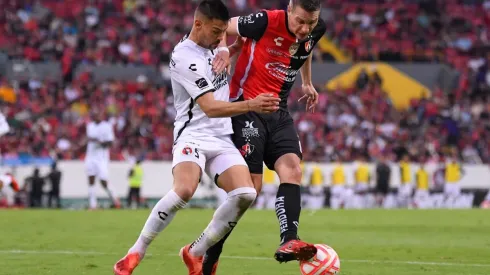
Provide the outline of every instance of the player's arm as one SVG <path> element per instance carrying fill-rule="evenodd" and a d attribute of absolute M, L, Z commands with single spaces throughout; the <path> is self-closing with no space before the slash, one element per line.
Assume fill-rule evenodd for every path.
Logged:
<path fill-rule="evenodd" d="M 6 120 L 6 119 L 3 114 L 0 113 L 0 137 L 6 134 L 10 131 L 10 127 Z"/>
<path fill-rule="evenodd" d="M 247 16 L 234 17 L 230 19 L 227 30 L 219 45 L 219 52 L 214 61 L 213 62 L 213 70 L 216 72 L 220 72 L 230 64 L 229 58 L 240 51 L 242 44 L 236 43 L 229 47 L 227 45 L 227 36 L 237 36 L 252 39 L 256 41 L 260 40 L 267 28 L 268 24 L 268 17 L 266 11 L 262 11 L 260 12 L 254 13 Z"/>
<path fill-rule="evenodd" d="M 115 138 L 114 135 L 114 133 L 112 125 L 108 123 L 107 125 L 106 132 L 107 130 L 107 135 L 105 136 L 105 140 L 100 142 L 100 145 L 105 148 L 112 146 L 112 144 Z"/>
<path fill-rule="evenodd" d="M 260 95 L 254 99 L 250 100 L 235 102 L 231 103 L 225 101 L 215 100 L 213 93 L 207 93 L 196 100 L 196 101 L 207 116 L 211 118 L 226 117 L 230 117 L 246 113 L 251 111 L 261 113 L 269 113 L 274 112 L 278 110 L 278 106 L 280 99 L 275 97 L 271 94 L 264 94 Z"/>
<path fill-rule="evenodd" d="M 313 56 L 310 52 L 310 54 L 303 65 L 300 69 L 300 72 L 302 81 L 302 85 L 313 85 L 311 76 L 312 76 L 311 72 L 312 56 Z"/>
<path fill-rule="evenodd" d="M 253 100 L 237 102 L 232 103 L 215 99 L 213 93 L 215 90 L 213 83 L 206 75 L 205 71 L 207 65 L 205 60 L 200 56 L 195 55 L 190 57 L 174 56 L 175 66 L 175 73 L 172 74 L 172 79 L 182 85 L 185 90 L 200 107 L 207 116 L 211 118 L 224 117 L 230 117 L 252 111 L 263 113 L 269 113 L 277 110 L 280 99 L 276 98 L 272 94 L 260 95 Z"/>

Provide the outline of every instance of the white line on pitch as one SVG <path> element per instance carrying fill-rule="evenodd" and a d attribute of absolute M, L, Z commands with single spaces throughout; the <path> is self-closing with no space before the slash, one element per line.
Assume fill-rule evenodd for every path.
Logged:
<path fill-rule="evenodd" d="M 438 262 L 410 261 L 372 260 L 341 259 L 341 262 L 363 263 L 374 264 L 395 264 L 418 265 L 448 266 L 478 267 L 490 267 L 490 264 L 466 263 Z M 92 251 L 77 251 L 55 250 L 47 250 L 43 251 L 31 250 L 0 250 L 0 254 L 43 254 L 66 255 L 123 255 L 120 253 L 115 253 Z M 242 256 L 227 256 L 223 255 L 221 258 L 235 259 L 252 260 L 273 260 L 273 258 L 264 257 Z M 149 253 L 148 256 L 179 256 L 176 254 L 153 254 Z"/>

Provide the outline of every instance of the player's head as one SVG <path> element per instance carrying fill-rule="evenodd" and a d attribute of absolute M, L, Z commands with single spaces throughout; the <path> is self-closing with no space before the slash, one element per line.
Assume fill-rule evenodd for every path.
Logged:
<path fill-rule="evenodd" d="M 92 118 L 96 123 L 100 123 L 103 119 L 103 117 L 104 115 L 102 110 L 97 109 L 93 109 L 92 112 Z"/>
<path fill-rule="evenodd" d="M 212 50 L 218 47 L 219 43 L 224 37 L 224 35 L 228 26 L 228 22 L 230 18 L 229 12 L 225 4 L 219 0 L 202 0 L 198 6 L 195 12 L 193 30 L 198 41 L 195 41 L 202 47 Z"/>
<path fill-rule="evenodd" d="M 302 40 L 306 38 L 310 34 L 317 24 L 319 19 L 321 6 L 321 0 L 290 0 L 287 11 L 288 11 L 288 22 L 290 31 L 294 33 L 297 39 Z"/>

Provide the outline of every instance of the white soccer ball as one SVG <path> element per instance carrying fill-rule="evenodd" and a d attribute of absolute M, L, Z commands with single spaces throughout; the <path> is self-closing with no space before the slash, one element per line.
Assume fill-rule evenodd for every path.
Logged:
<path fill-rule="evenodd" d="M 311 259 L 307 261 L 300 261 L 300 270 L 302 275 L 335 275 L 340 273 L 340 259 L 338 255 L 335 250 L 327 245 L 323 244 L 314 244 L 317 249 L 317 254 Z"/>

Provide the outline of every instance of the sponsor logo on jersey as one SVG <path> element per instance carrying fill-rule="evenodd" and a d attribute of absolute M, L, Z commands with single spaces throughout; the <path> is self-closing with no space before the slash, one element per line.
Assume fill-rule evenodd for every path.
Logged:
<path fill-rule="evenodd" d="M 280 62 L 274 62 L 270 63 L 267 63 L 265 66 L 269 73 L 279 79 L 286 82 L 294 82 L 297 74 L 299 70 L 292 69 L 291 66 L 287 66 L 284 64 Z"/>
<path fill-rule="evenodd" d="M 188 146 L 187 146 L 183 148 L 182 153 L 182 154 L 187 155 L 193 154 L 192 153 L 192 148 L 191 148 Z"/>
<path fill-rule="evenodd" d="M 228 78 L 226 73 L 224 72 L 217 75 L 216 76 L 213 80 L 213 85 L 215 90 L 217 90 L 224 86 L 228 84 Z"/>
<path fill-rule="evenodd" d="M 247 121 L 245 122 L 245 126 L 246 127 L 242 128 L 242 136 L 248 141 L 250 137 L 259 137 L 259 135 L 258 128 L 255 128 L 253 125 L 254 121 Z"/>
<path fill-rule="evenodd" d="M 277 47 L 278 45 L 279 47 L 282 46 L 282 41 L 285 39 L 282 37 L 278 37 L 274 39 L 274 41 Z"/>
<path fill-rule="evenodd" d="M 203 89 L 204 89 L 209 86 L 209 85 L 206 80 L 205 78 L 201 78 L 195 81 L 195 82 L 198 88 Z"/>

